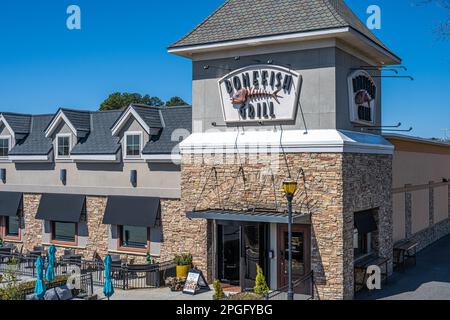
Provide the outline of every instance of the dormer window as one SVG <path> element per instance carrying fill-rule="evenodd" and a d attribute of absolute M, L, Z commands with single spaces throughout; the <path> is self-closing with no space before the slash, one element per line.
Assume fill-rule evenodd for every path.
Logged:
<path fill-rule="evenodd" d="M 125 157 L 128 158 L 140 158 L 141 154 L 142 146 L 142 133 L 140 132 L 126 132 L 124 136 L 124 141 Z"/>
<path fill-rule="evenodd" d="M 66 158 L 70 157 L 71 134 L 61 134 L 56 136 L 56 140 L 57 158 L 61 159 L 62 158 Z"/>
<path fill-rule="evenodd" d="M 0 158 L 4 158 L 8 157 L 10 148 L 10 144 L 11 140 L 9 136 L 0 136 Z"/>

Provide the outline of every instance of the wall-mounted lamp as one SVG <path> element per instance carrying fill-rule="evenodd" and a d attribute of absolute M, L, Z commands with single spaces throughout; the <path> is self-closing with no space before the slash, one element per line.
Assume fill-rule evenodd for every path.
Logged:
<path fill-rule="evenodd" d="M 67 170 L 65 169 L 61 169 L 60 172 L 60 180 L 64 186 L 65 184 L 66 186 L 67 176 Z"/>
<path fill-rule="evenodd" d="M 135 187 L 137 186 L 137 170 L 131 170 L 130 173 L 130 182 L 134 188 Z"/>
<path fill-rule="evenodd" d="M 5 168 L 1 168 L 0 171 L 0 178 L 3 183 L 6 183 L 6 170 Z"/>

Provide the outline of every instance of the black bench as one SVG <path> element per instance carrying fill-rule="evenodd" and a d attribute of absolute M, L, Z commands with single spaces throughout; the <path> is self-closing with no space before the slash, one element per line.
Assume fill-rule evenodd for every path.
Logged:
<path fill-rule="evenodd" d="M 407 261 L 412 260 L 415 266 L 417 265 L 417 261 L 416 257 L 417 253 L 418 243 L 410 240 L 406 240 L 398 243 L 394 247 L 394 267 L 403 271 L 405 270 L 405 266 Z"/>
<path fill-rule="evenodd" d="M 368 277 L 367 270 L 370 266 L 376 266 L 380 267 L 382 271 L 381 276 L 383 282 L 387 283 L 388 279 L 388 265 L 389 259 L 380 257 L 376 255 L 370 255 L 360 259 L 355 262 L 354 267 L 354 292 L 356 293 L 358 290 L 358 286 L 361 286 L 361 289 L 366 285 Z M 363 278 L 361 282 L 358 281 L 358 273 L 363 273 Z M 383 265 L 384 267 L 384 272 L 383 269 Z"/>

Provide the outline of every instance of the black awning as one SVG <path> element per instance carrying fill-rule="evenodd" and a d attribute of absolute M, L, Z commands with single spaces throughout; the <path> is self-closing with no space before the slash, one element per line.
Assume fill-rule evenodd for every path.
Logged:
<path fill-rule="evenodd" d="M 284 224 L 288 224 L 288 218 L 286 213 L 280 212 L 270 212 L 248 211 L 250 212 L 242 211 L 216 210 L 207 210 L 203 211 L 197 211 L 189 212 L 185 215 L 190 219 L 202 219 L 213 220 L 226 221 L 249 222 L 277 223 Z M 311 224 L 310 215 L 308 214 L 293 214 L 293 223 L 300 224 Z"/>
<path fill-rule="evenodd" d="M 160 207 L 160 198 L 148 197 L 138 197 L 116 196 L 109 196 L 103 221 L 103 224 L 112 225 L 137 226 L 138 227 L 152 227 L 156 226 L 156 222 L 159 217 Z"/>
<path fill-rule="evenodd" d="M 360 213 L 355 213 L 354 217 L 355 225 L 356 228 L 360 234 L 365 234 L 376 231 L 377 229 L 377 225 L 375 220 L 374 213 L 371 209 L 370 211 L 358 212 Z"/>
<path fill-rule="evenodd" d="M 0 216 L 15 216 L 19 213 L 18 212 L 22 199 L 23 195 L 22 193 L 12 192 L 0 192 Z"/>
<path fill-rule="evenodd" d="M 59 194 L 43 194 L 41 198 L 40 203 L 36 217 L 36 219 L 49 221 L 68 222 L 79 223 L 81 215 L 85 210 L 85 195 Z"/>

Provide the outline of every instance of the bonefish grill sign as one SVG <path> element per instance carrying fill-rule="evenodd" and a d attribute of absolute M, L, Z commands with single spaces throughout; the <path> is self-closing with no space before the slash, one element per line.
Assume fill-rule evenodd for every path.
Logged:
<path fill-rule="evenodd" d="M 295 120 L 298 102 L 302 81 L 302 77 L 297 73 L 284 67 L 272 65 L 253 65 L 235 71 L 227 75 L 219 80 L 219 86 L 225 123 L 254 122 L 267 122 Z"/>

